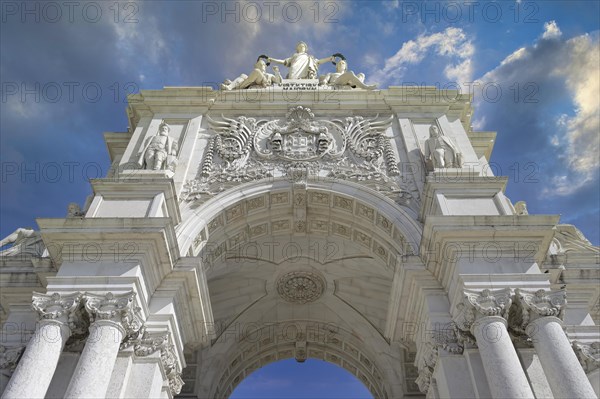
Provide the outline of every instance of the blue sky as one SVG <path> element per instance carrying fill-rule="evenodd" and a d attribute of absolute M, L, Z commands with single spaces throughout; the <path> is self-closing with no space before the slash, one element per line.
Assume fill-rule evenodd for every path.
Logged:
<path fill-rule="evenodd" d="M 308 399 L 334 398 L 339 399 L 371 399 L 373 396 L 359 380 L 342 368 L 322 360 L 308 359 L 303 363 L 299 363 L 293 358 L 272 363 L 250 374 L 233 392 L 231 399 L 277 399 L 281 398 Z"/>
<path fill-rule="evenodd" d="M 499 132 L 491 161 L 496 172 L 510 177 L 507 192 L 512 201 L 526 200 L 530 214 L 562 214 L 561 222 L 577 225 L 594 245 L 600 243 L 599 221 L 600 188 L 599 179 L 600 126 L 599 1 L 526 1 L 481 2 L 475 7 L 463 2 L 332 2 L 277 2 L 271 9 L 263 2 L 228 2 L 228 14 L 220 2 L 173 1 L 81 2 L 76 6 L 60 3 L 2 1 L 0 12 L 0 165 L 0 236 L 4 236 L 21 226 L 36 226 L 35 217 L 64 217 L 68 202 L 84 203 L 91 191 L 86 179 L 104 176 L 109 167 L 108 156 L 102 137 L 103 131 L 126 131 L 125 96 L 129 92 L 173 86 L 215 85 L 225 79 L 249 72 L 259 53 L 282 59 L 292 54 L 296 41 L 306 40 L 312 53 L 322 58 L 341 51 L 348 59 L 350 69 L 367 74 L 367 82 L 377 82 L 382 87 L 411 83 L 473 88 L 475 112 L 472 120 L 475 129 Z"/>

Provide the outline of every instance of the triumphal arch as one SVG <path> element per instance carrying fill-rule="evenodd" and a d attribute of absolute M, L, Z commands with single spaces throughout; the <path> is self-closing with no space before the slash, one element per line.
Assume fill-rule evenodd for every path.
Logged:
<path fill-rule="evenodd" d="M 174 397 L 225 398 L 254 370 L 281 359 L 321 359 L 344 368 L 363 382 L 376 398 L 596 398 L 600 387 L 600 316 L 599 253 L 574 226 L 560 224 L 557 215 L 529 215 L 523 202 L 512 203 L 504 194 L 507 178 L 493 175 L 488 165 L 496 133 L 471 130 L 471 97 L 456 91 L 399 86 L 380 89 L 366 83 L 364 74 L 352 72 L 342 53 L 320 59 L 309 54 L 306 44 L 301 43 L 289 59 L 259 56 L 251 72 L 226 81 L 219 87 L 174 87 L 143 91 L 128 98 L 129 131 L 104 134 L 113 167 L 106 177 L 91 181 L 93 194 L 84 206 L 70 205 L 66 219 L 37 219 L 39 230 L 23 228 L 5 238 L 0 267 L 2 339 L 0 350 L 3 398 L 89 398 Z M 288 68 L 285 79 L 277 66 Z"/>

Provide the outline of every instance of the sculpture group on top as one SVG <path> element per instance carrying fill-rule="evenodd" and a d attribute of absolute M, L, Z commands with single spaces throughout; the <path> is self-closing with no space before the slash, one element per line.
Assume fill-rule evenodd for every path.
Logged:
<path fill-rule="evenodd" d="M 296 52 L 287 59 L 278 59 L 263 55 L 259 56 L 250 75 L 242 74 L 234 80 L 225 80 L 221 86 L 221 90 L 238 90 L 252 88 L 261 88 L 284 84 L 286 80 L 314 80 L 321 87 L 344 88 L 357 88 L 369 90 L 375 89 L 377 85 L 368 85 L 364 83 L 365 77 L 363 73 L 356 74 L 348 69 L 348 65 L 344 55 L 337 53 L 327 58 L 319 59 L 308 53 L 308 45 L 304 42 L 299 42 L 296 47 Z M 319 65 L 331 61 L 336 67 L 336 72 L 319 75 Z M 281 76 L 278 66 L 272 66 L 274 74 L 266 73 L 267 67 L 272 63 L 281 64 L 289 69 L 285 79 Z"/>

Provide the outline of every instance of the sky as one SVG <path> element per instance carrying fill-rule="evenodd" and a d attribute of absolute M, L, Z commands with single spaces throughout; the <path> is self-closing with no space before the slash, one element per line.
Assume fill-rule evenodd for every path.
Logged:
<path fill-rule="evenodd" d="M 380 88 L 396 85 L 434 85 L 472 93 L 475 110 L 472 121 L 475 130 L 498 132 L 490 165 L 496 174 L 510 177 L 506 193 L 513 202 L 525 200 L 530 214 L 561 214 L 561 223 L 575 224 L 595 246 L 600 242 L 600 185 L 599 181 L 600 111 L 599 1 L 524 1 L 493 2 L 337 1 L 228 1 L 108 1 L 76 2 L 0 1 L 0 236 L 4 237 L 19 227 L 36 227 L 36 217 L 65 217 L 68 202 L 84 203 L 91 190 L 87 179 L 105 176 L 110 164 L 102 132 L 127 130 L 126 95 L 144 89 L 159 89 L 165 86 L 217 86 L 222 80 L 250 72 L 258 54 L 280 58 L 290 57 L 299 39 L 309 43 L 309 52 L 321 58 L 340 52 L 346 56 L 351 70 L 365 73 L 367 83 L 378 83 Z"/>

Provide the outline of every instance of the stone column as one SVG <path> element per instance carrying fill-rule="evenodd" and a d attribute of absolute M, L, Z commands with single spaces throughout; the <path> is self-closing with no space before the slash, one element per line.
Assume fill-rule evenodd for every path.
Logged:
<path fill-rule="evenodd" d="M 81 297 L 79 293 L 64 295 L 56 293 L 51 295 L 34 293 L 32 305 L 41 317 L 35 332 L 28 344 L 1 398 L 44 398 L 52 379 L 58 363 L 61 353 L 74 325 L 77 316 L 75 311 L 80 305 Z"/>
<path fill-rule="evenodd" d="M 595 393 L 562 327 L 562 318 L 567 301 L 565 291 L 548 292 L 542 289 L 535 292 L 517 289 L 515 293 L 516 311 L 514 315 L 515 319 L 520 321 L 520 326 L 531 339 L 553 394 L 557 398 L 597 398 Z"/>
<path fill-rule="evenodd" d="M 481 355 L 483 366 L 489 385 L 490 390 L 493 398 L 535 398 L 508 333 L 506 319 L 512 301 L 510 288 L 492 292 L 486 289 L 481 292 L 464 292 L 463 302 L 458 305 L 460 312 L 456 318 L 457 326 L 462 330 L 473 334 Z"/>
<path fill-rule="evenodd" d="M 64 397 L 73 398 L 98 398 L 105 397 L 115 363 L 122 341 L 126 338 L 137 335 L 141 329 L 143 324 L 139 312 L 139 308 L 134 305 L 135 293 L 131 292 L 124 294 L 115 295 L 110 292 L 104 295 L 98 295 L 87 293 L 83 297 L 86 310 L 91 318 L 90 333 L 70 383 Z"/>

